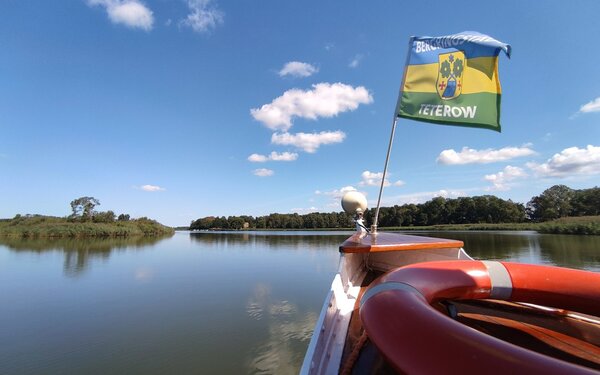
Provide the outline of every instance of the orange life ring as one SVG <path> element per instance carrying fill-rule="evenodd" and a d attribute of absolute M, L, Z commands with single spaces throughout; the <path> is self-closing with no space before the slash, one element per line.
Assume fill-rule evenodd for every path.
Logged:
<path fill-rule="evenodd" d="M 390 271 L 374 282 L 361 298 L 360 315 L 364 327 L 370 339 L 397 371 L 410 374 L 487 373 L 509 374 L 513 373 L 550 374 L 598 374 L 595 371 L 534 352 L 503 341 L 468 327 L 436 311 L 430 304 L 442 300 L 494 299 L 523 302 L 575 311 L 596 316 L 600 316 L 600 274 L 584 271 L 547 266 L 503 262 L 479 261 L 445 261 L 421 263 Z"/>

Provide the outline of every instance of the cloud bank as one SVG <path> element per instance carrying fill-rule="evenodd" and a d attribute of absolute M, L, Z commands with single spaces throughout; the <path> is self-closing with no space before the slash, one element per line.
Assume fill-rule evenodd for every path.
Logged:
<path fill-rule="evenodd" d="M 367 170 L 362 173 L 361 176 L 362 180 L 358 185 L 365 186 L 381 186 L 381 181 L 383 177 L 383 172 L 371 172 Z M 394 186 L 401 186 L 405 184 L 403 181 L 399 180 L 393 183 Z M 384 184 L 385 187 L 393 185 L 386 176 Z"/>
<path fill-rule="evenodd" d="M 553 177 L 562 178 L 578 176 L 588 176 L 600 174 L 600 147 L 589 145 L 586 148 L 570 147 L 556 154 L 546 162 L 541 164 L 531 163 L 525 164 L 539 177 Z"/>
<path fill-rule="evenodd" d="M 437 197 L 450 198 L 456 198 L 466 196 L 466 194 L 464 191 L 454 190 L 447 190 L 443 189 L 438 191 L 428 192 L 420 192 L 408 194 L 399 195 L 391 197 L 384 197 L 382 202 L 382 206 L 389 206 L 397 204 L 399 205 L 408 204 L 418 204 L 423 203 Z"/>
<path fill-rule="evenodd" d="M 339 189 L 335 189 L 330 191 L 321 191 L 319 190 L 315 191 L 315 195 L 320 195 L 329 196 L 335 199 L 341 199 L 345 193 L 352 191 L 357 191 L 357 189 L 352 186 L 346 186 Z"/>
<path fill-rule="evenodd" d="M 271 138 L 271 142 L 278 145 L 293 146 L 303 150 L 308 153 L 314 153 L 322 145 L 341 143 L 345 138 L 345 132 L 339 131 L 323 131 L 319 133 L 298 133 L 294 134 L 286 133 L 274 133 Z"/>
<path fill-rule="evenodd" d="M 522 168 L 516 167 L 508 165 L 510 166 L 505 167 L 504 170 L 495 174 L 487 175 L 484 178 L 484 180 L 491 182 L 492 186 L 485 189 L 485 190 L 490 191 L 503 191 L 510 190 L 511 186 L 511 182 L 517 179 L 527 177 L 527 175 Z"/>
<path fill-rule="evenodd" d="M 463 147 L 461 151 L 457 153 L 454 149 L 450 149 L 442 151 L 436 160 L 440 164 L 448 165 L 479 164 L 484 164 L 498 162 L 535 154 L 533 150 L 527 146 L 521 147 L 507 147 L 497 150 L 491 149 L 477 150 L 466 147 Z"/>
<path fill-rule="evenodd" d="M 268 155 L 263 155 L 254 153 L 249 156 L 248 159 L 251 162 L 256 162 L 279 161 L 295 161 L 298 157 L 297 153 L 284 152 L 282 153 L 272 152 Z"/>

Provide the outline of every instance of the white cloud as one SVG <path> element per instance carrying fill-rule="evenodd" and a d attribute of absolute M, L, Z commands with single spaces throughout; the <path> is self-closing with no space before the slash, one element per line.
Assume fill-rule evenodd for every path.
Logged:
<path fill-rule="evenodd" d="M 332 212 L 340 211 L 342 209 L 340 200 L 334 200 L 326 204 L 325 205 L 323 211 L 327 211 Z"/>
<path fill-rule="evenodd" d="M 253 172 L 254 175 L 261 177 L 265 177 L 272 176 L 274 173 L 274 171 L 269 169 L 263 168 L 259 168 L 261 169 L 255 169 Z"/>
<path fill-rule="evenodd" d="M 320 190 L 315 191 L 315 195 L 320 195 L 329 196 L 335 199 L 339 199 L 342 198 L 345 193 L 352 191 L 357 191 L 357 189 L 352 186 L 346 186 L 339 189 L 335 189 L 330 191 L 318 191 Z"/>
<path fill-rule="evenodd" d="M 439 164 L 452 165 L 471 164 L 476 163 L 483 164 L 509 160 L 515 158 L 532 155 L 536 153 L 527 145 L 520 147 L 507 147 L 497 150 L 491 149 L 477 150 L 466 147 L 463 147 L 461 151 L 457 153 L 454 149 L 450 149 L 442 151 L 436 160 Z"/>
<path fill-rule="evenodd" d="M 269 157 L 267 156 L 254 153 L 255 154 L 251 154 L 247 159 L 251 162 L 267 162 L 269 159 Z"/>
<path fill-rule="evenodd" d="M 263 155 L 254 153 L 247 158 L 251 162 L 257 162 L 278 161 L 295 161 L 298 157 L 297 153 L 284 152 L 282 153 L 272 152 L 268 155 Z"/>
<path fill-rule="evenodd" d="M 597 98 L 582 106 L 580 108 L 579 112 L 582 113 L 596 112 L 600 112 L 600 97 Z"/>
<path fill-rule="evenodd" d="M 323 208 L 323 212 L 339 211 L 341 208 L 341 199 L 345 193 L 352 191 L 358 191 L 354 186 L 348 185 L 350 186 L 345 186 L 339 189 L 335 189 L 327 191 L 321 191 L 319 190 L 315 191 L 315 195 L 323 196 L 329 198 L 329 201 L 324 204 Z M 360 191 L 360 193 L 366 196 L 368 195 L 367 192 Z"/>
<path fill-rule="evenodd" d="M 278 74 L 283 77 L 283 76 L 290 75 L 296 77 L 308 77 L 318 72 L 318 68 L 310 64 L 296 61 L 292 61 L 285 64 L 283 68 L 280 70 Z"/>
<path fill-rule="evenodd" d="M 443 189 L 438 191 L 430 192 L 420 192 L 400 195 L 389 197 L 383 199 L 382 206 L 409 204 L 418 204 L 423 203 L 432 199 L 436 197 L 451 198 L 456 198 L 467 195 L 464 191 L 456 190 L 447 190 Z"/>
<path fill-rule="evenodd" d="M 148 192 L 152 192 L 165 191 L 166 189 L 162 187 L 154 185 L 144 185 L 140 187 L 140 189 Z"/>
<path fill-rule="evenodd" d="M 357 68 L 364 57 L 362 54 L 357 54 L 350 62 L 348 66 L 351 68 Z"/>
<path fill-rule="evenodd" d="M 88 0 L 88 4 L 91 6 L 99 5 L 105 8 L 111 22 L 118 24 L 122 24 L 128 27 L 135 28 L 139 28 L 148 31 L 152 29 L 154 21 L 153 12 L 146 6 L 138 0 Z"/>
<path fill-rule="evenodd" d="M 294 161 L 298 158 L 298 154 L 296 153 L 285 152 L 281 153 L 272 152 L 269 156 L 270 159 L 274 161 Z"/>
<path fill-rule="evenodd" d="M 383 175 L 383 172 L 371 172 L 367 170 L 362 173 L 361 176 L 362 179 L 359 185 L 364 186 L 380 186 Z M 403 181 L 399 180 L 393 183 L 394 186 L 401 186 L 405 184 Z M 386 178 L 384 184 L 385 187 L 392 185 L 387 177 Z"/>
<path fill-rule="evenodd" d="M 189 0 L 187 1 L 190 12 L 185 19 L 180 21 L 180 25 L 191 28 L 193 31 L 201 33 L 205 32 L 209 32 L 224 22 L 224 13 L 211 5 L 212 0 Z"/>
<path fill-rule="evenodd" d="M 483 178 L 487 181 L 491 182 L 492 186 L 485 189 L 485 190 L 490 191 L 503 191 L 510 190 L 511 186 L 511 182 L 517 179 L 527 177 L 527 175 L 522 168 L 514 167 L 509 165 L 504 168 L 504 170 L 495 174 L 487 175 Z"/>
<path fill-rule="evenodd" d="M 315 120 L 319 117 L 333 117 L 343 112 L 355 110 L 361 104 L 369 104 L 374 100 L 368 90 L 362 86 L 354 87 L 340 83 L 320 83 L 312 86 L 313 90 L 290 89 L 281 96 L 275 99 L 271 103 L 263 105 L 259 108 L 251 108 L 251 114 L 255 120 L 262 122 L 270 129 L 287 131 L 292 125 L 292 118 L 297 117 Z"/>
<path fill-rule="evenodd" d="M 319 133 L 298 133 L 294 134 L 284 133 L 273 133 L 271 140 L 273 144 L 294 146 L 308 153 L 314 153 L 322 145 L 340 143 L 345 139 L 345 132 L 339 131 L 323 131 Z"/>
<path fill-rule="evenodd" d="M 541 164 L 533 163 L 527 163 L 527 166 L 534 171 L 537 176 L 542 177 L 555 177 L 562 178 L 580 175 L 587 176 L 600 174 L 600 147 L 589 145 L 585 148 L 581 149 L 577 147 L 570 147 L 556 154 L 545 163 Z"/>
<path fill-rule="evenodd" d="M 306 214 L 319 211 L 320 210 L 316 207 L 313 206 L 306 208 L 294 208 L 290 209 L 290 212 L 300 214 Z"/>

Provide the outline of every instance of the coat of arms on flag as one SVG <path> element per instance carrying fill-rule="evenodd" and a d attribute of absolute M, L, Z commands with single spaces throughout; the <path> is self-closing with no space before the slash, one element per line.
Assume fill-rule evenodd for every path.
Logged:
<path fill-rule="evenodd" d="M 436 84 L 438 93 L 441 99 L 447 100 L 456 98 L 461 94 L 463 83 L 463 74 L 466 64 L 466 60 L 463 52 L 459 51 L 448 53 L 438 55 L 439 60 L 437 81 Z"/>

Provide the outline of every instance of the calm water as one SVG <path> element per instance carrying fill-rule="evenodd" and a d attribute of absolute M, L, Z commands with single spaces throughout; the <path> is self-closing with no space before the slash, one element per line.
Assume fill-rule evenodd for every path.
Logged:
<path fill-rule="evenodd" d="M 181 233 L 167 239 L 101 240 L 0 240 L 0 374 L 160 374 L 169 373 L 188 374 L 297 373 L 321 306 L 339 262 L 337 247 L 350 233 L 328 232 Z M 600 271 L 600 237 L 541 235 L 529 232 L 445 232 L 424 234 L 464 240 L 467 253 L 479 259 L 506 259 L 524 262 L 550 264 Z"/>

